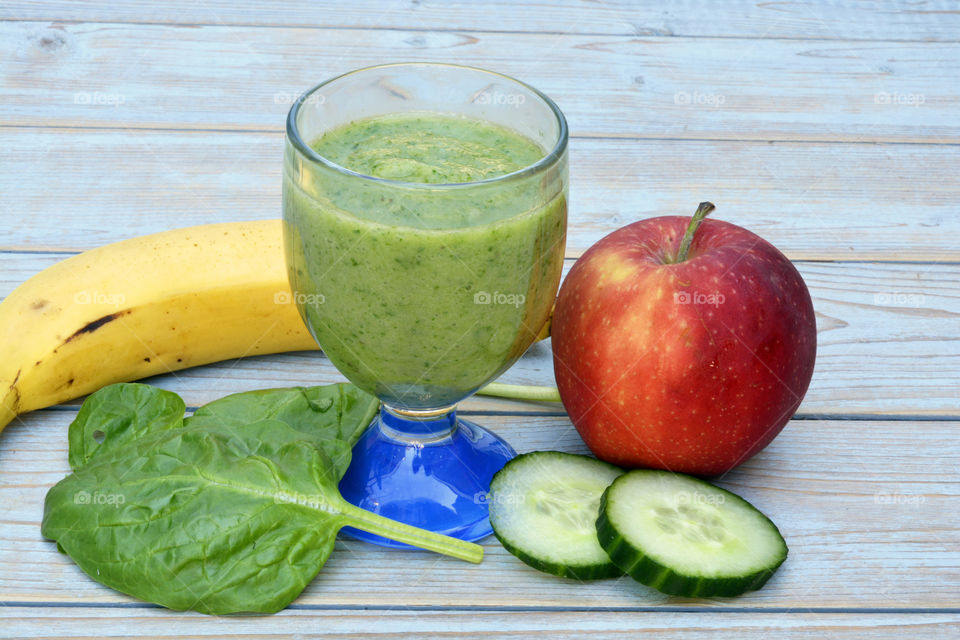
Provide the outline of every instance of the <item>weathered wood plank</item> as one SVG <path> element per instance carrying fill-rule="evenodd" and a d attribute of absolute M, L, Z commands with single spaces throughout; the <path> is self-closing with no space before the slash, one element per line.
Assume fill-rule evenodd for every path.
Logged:
<path fill-rule="evenodd" d="M 831 2 L 829 6 L 796 0 L 762 4 L 751 0 L 680 0 L 666 4 L 608 0 L 597 2 L 562 0 L 546 3 L 518 3 L 502 0 L 480 3 L 407 0 L 386 3 L 375 0 L 351 1 L 349 11 L 336 11 L 322 4 L 288 0 L 261 4 L 254 13 L 241 3 L 217 0 L 200 3 L 182 0 L 144 5 L 133 0 L 105 3 L 87 0 L 56 4 L 15 0 L 3 3 L 3 18 L 10 20 L 35 20 L 226 25 L 231 26 L 249 25 L 336 28 L 378 28 L 421 30 L 465 30 L 533 33 L 554 32 L 587 34 L 837 39 L 882 39 L 934 41 L 956 41 L 960 26 L 960 16 L 952 3 L 934 1 L 867 3 L 850 0 Z"/>
<path fill-rule="evenodd" d="M 632 221 L 656 215 L 690 215 L 698 202 L 709 199 L 719 206 L 714 216 L 749 228 L 773 243 L 793 259 L 873 259 L 960 260 L 959 181 L 950 179 L 960 160 L 960 147 L 941 145 L 897 145 L 704 141 L 676 141 L 575 139 L 571 143 L 571 201 L 568 255 L 578 255 L 605 234 Z M 0 128 L 0 205 L 5 223 L 0 228 L 0 249 L 79 250 L 166 229 L 214 222 L 280 217 L 282 133 L 242 133 L 51 130 Z"/>
<path fill-rule="evenodd" d="M 696 612 L 615 612 L 607 611 L 571 612 L 474 611 L 466 605 L 461 609 L 441 611 L 413 611 L 391 610 L 365 611 L 289 610 L 276 615 L 220 618 L 147 609 L 71 609 L 12 606 L 0 610 L 8 631 L 21 638 L 56 638 L 65 640 L 85 638 L 164 638 L 168 637 L 257 639 L 301 637 L 374 638 L 384 639 L 453 637 L 465 640 L 485 640 L 508 637 L 545 637 L 562 640 L 588 637 L 594 640 L 633 639 L 650 634 L 666 634 L 675 639 L 732 638 L 743 640 L 766 640 L 772 636 L 796 638 L 877 640 L 910 637 L 949 638 L 960 622 L 960 613 L 827 614 L 800 611 L 784 614 L 727 612 L 720 615 Z"/>
<path fill-rule="evenodd" d="M 793 421 L 765 451 L 725 477 L 721 484 L 744 496 L 773 518 L 790 546 L 789 560 L 765 588 L 733 600 L 695 600 L 669 598 L 628 579 L 598 581 L 588 584 L 546 576 L 527 567 L 507 553 L 492 536 L 484 541 L 486 559 L 478 566 L 422 552 L 397 552 L 344 539 L 338 542 L 329 563 L 296 603 L 329 606 L 445 606 L 638 607 L 664 604 L 708 609 L 722 607 L 851 608 L 957 607 L 960 588 L 960 541 L 955 518 L 960 505 L 960 450 L 956 436 L 960 422 Z M 131 600 L 89 580 L 51 543 L 40 538 L 39 527 L 45 491 L 68 472 L 66 445 L 70 411 L 42 411 L 10 426 L 0 437 L 0 579 L 0 592 L 8 602 L 122 603 Z M 551 449 L 585 453 L 585 447 L 566 418 L 502 416 L 486 416 L 481 420 L 509 440 L 520 451 Z"/>
<path fill-rule="evenodd" d="M 820 414 L 919 414 L 960 416 L 960 282 L 960 264 L 835 263 L 802 262 L 797 264 L 812 293 L 819 324 L 818 358 L 813 381 L 800 411 L 801 415 Z M 190 405 L 198 405 L 233 392 L 255 388 L 330 383 L 344 378 L 318 353 L 296 353 L 231 361 L 153 378 L 149 381 L 182 394 Z M 553 385 L 553 366 L 548 342 L 534 347 L 502 377 L 503 381 L 521 384 Z M 55 254 L 22 254 L 0 253 L 0 295 L 5 295 L 26 278 L 63 256 Z M 464 411 L 560 412 L 558 405 L 518 403 L 475 397 L 463 404 Z"/>
<path fill-rule="evenodd" d="M 245 130 L 281 131 L 290 102 L 309 86 L 337 74 L 360 67 L 395 60 L 436 60 L 487 67 L 527 80 L 556 99 L 569 118 L 572 132 L 579 136 L 625 136 L 662 139 L 841 140 L 945 143 L 960 141 L 960 123 L 956 120 L 960 66 L 955 64 L 960 43 L 824 41 L 723 38 L 712 39 L 550 34 L 523 35 L 523 55 L 517 56 L 518 35 L 498 33 L 444 32 L 201 26 L 193 27 L 84 23 L 7 22 L 0 24 L 0 55 L 4 59 L 0 124 L 10 125 Z"/>

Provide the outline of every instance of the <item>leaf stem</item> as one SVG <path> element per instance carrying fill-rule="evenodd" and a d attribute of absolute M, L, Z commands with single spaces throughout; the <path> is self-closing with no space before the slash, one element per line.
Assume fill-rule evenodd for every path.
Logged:
<path fill-rule="evenodd" d="M 696 232 L 703 220 L 715 209 L 715 205 L 709 202 L 701 202 L 691 219 L 689 224 L 682 239 L 680 247 L 672 263 L 679 263 L 687 260 L 690 247 Z"/>
<path fill-rule="evenodd" d="M 345 524 L 370 533 L 413 546 L 474 563 L 480 563 L 484 555 L 483 546 L 425 530 L 383 517 L 345 502 L 340 509 L 344 516 Z"/>
<path fill-rule="evenodd" d="M 520 385 L 492 382 L 477 391 L 478 395 L 491 396 L 530 401 L 561 402 L 561 400 L 558 389 L 554 387 L 544 386 Z"/>

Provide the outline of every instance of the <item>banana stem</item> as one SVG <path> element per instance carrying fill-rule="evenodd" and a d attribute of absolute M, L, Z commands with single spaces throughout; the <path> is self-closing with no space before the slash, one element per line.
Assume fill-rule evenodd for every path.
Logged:
<path fill-rule="evenodd" d="M 477 395 L 481 395 L 531 401 L 554 402 L 561 402 L 561 400 L 558 389 L 554 387 L 544 386 L 520 385 L 508 384 L 493 382 L 477 391 Z"/>
<path fill-rule="evenodd" d="M 484 553 L 483 548 L 479 545 L 404 524 L 381 516 L 344 502 L 340 509 L 343 514 L 346 525 L 402 543 L 474 563 L 480 563 Z"/>

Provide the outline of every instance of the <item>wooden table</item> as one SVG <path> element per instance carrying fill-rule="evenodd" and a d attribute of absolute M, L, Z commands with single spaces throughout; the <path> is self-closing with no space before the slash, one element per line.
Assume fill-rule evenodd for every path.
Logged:
<path fill-rule="evenodd" d="M 31 275 L 73 253 L 123 238 L 200 223 L 278 217 L 283 119 L 294 96 L 320 80 L 365 65 L 400 60 L 438 60 L 486 67 L 518 77 L 549 93 L 567 113 L 571 130 L 571 203 L 569 263 L 606 232 L 648 215 L 689 214 L 701 199 L 718 203 L 717 217 L 745 226 L 770 240 L 794 260 L 813 293 L 820 328 L 817 370 L 802 408 L 773 445 L 721 481 L 772 516 L 790 544 L 790 559 L 764 589 L 732 600 L 688 600 L 665 597 L 628 579 L 583 584 L 536 573 L 508 554 L 493 538 L 484 541 L 486 560 L 477 566 L 421 552 L 400 553 L 341 540 L 326 567 L 294 605 L 276 616 L 218 618 L 159 609 L 97 585 L 39 534 L 44 493 L 67 472 L 66 431 L 78 401 L 29 414 L 0 435 L 0 635 L 32 637 L 179 636 L 246 637 L 307 635 L 399 637 L 571 637 L 588 630 L 595 638 L 630 637 L 662 629 L 670 638 L 709 634 L 756 639 L 776 633 L 813 638 L 960 637 L 960 181 L 960 13 L 950 1 L 884 3 L 720 0 L 633 5 L 627 2 L 467 3 L 355 0 L 335 8 L 307 2 L 34 2 L 7 0 L 0 6 L 0 212 L 0 296 Z M 341 380 L 320 355 L 297 353 L 211 365 L 149 380 L 183 395 L 192 407 L 236 390 Z M 494 428 L 521 449 L 586 450 L 564 413 L 537 405 L 472 398 L 462 412 Z M 540 344 L 507 373 L 506 381 L 551 385 L 550 345 Z"/>

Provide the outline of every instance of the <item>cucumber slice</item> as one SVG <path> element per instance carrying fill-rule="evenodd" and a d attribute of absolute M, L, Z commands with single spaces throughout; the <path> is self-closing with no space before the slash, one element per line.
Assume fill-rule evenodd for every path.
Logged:
<path fill-rule="evenodd" d="M 664 471 L 635 470 L 618 477 L 604 493 L 596 526 L 599 542 L 614 562 L 633 578 L 666 594 L 691 597 L 732 596 L 760 588 L 786 559 L 787 546 L 776 526 L 756 508 L 735 494 L 693 477 Z"/>
<path fill-rule="evenodd" d="M 509 462 L 492 479 L 489 497 L 490 521 L 496 536 L 508 551 L 533 568 L 554 575 L 582 580 L 620 576 L 624 573 L 613 563 L 597 541 L 596 526 L 601 496 L 610 483 L 624 471 L 617 467 L 590 457 L 550 451 L 539 451 L 518 456 Z"/>

